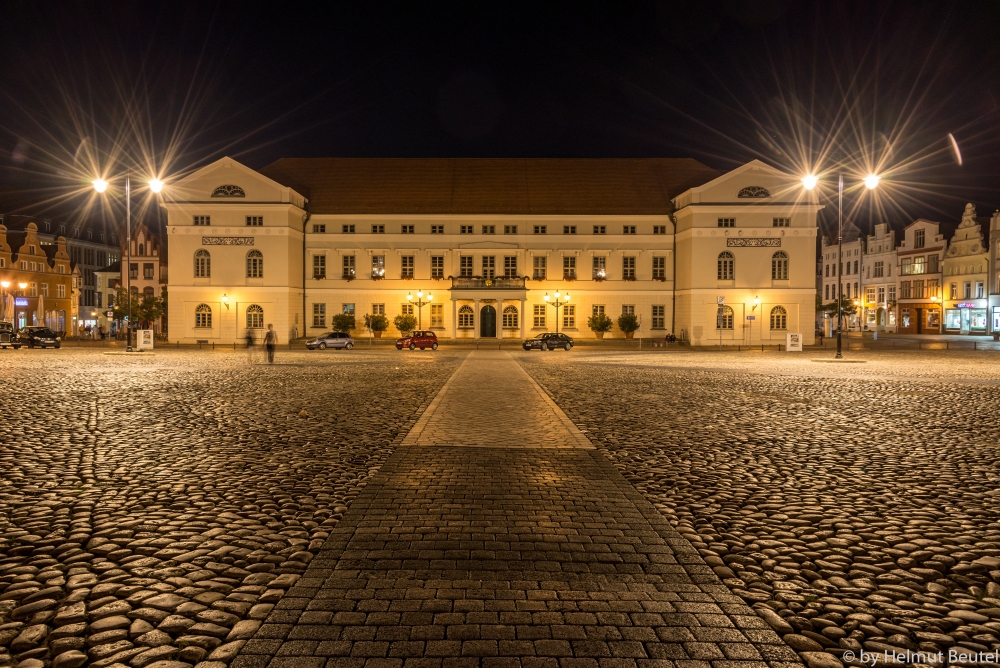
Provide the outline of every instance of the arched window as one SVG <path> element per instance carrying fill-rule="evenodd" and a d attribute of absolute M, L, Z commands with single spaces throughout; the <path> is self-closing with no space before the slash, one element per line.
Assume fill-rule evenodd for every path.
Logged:
<path fill-rule="evenodd" d="M 212 312 L 210 306 L 203 303 L 198 306 L 195 311 L 195 327 L 200 328 L 212 328 Z"/>
<path fill-rule="evenodd" d="M 738 194 L 738 198 L 765 198 L 771 196 L 767 189 L 759 186 L 749 186 L 740 190 Z"/>
<path fill-rule="evenodd" d="M 154 296 L 154 288 L 148 286 L 144 288 L 143 293 L 144 297 L 153 298 Z"/>
<path fill-rule="evenodd" d="M 262 278 L 263 274 L 263 254 L 258 250 L 252 250 L 247 253 L 246 259 L 247 267 L 247 278 Z"/>
<path fill-rule="evenodd" d="M 262 329 L 264 325 L 264 313 L 262 307 L 255 304 L 253 304 L 247 307 L 246 316 L 246 327 L 249 329 Z"/>
<path fill-rule="evenodd" d="M 245 197 L 245 191 L 240 187 L 236 185 L 222 185 L 214 189 L 211 197 Z"/>
<path fill-rule="evenodd" d="M 138 248 L 138 255 L 143 257 L 144 253 L 144 244 L 139 243 Z"/>
<path fill-rule="evenodd" d="M 458 315 L 458 328 L 474 328 L 474 309 L 470 306 L 466 305 L 459 308 Z"/>
<path fill-rule="evenodd" d="M 732 307 L 724 305 L 718 307 L 717 316 L 717 329 L 724 330 L 734 330 L 734 313 Z"/>
<path fill-rule="evenodd" d="M 502 318 L 502 326 L 505 328 L 518 328 L 518 311 L 517 307 L 513 305 L 509 305 L 504 308 Z"/>
<path fill-rule="evenodd" d="M 717 267 L 718 271 L 718 280 L 734 280 L 734 257 L 732 253 L 726 251 L 719 254 Z"/>
<path fill-rule="evenodd" d="M 772 256 L 772 280 L 788 280 L 788 255 L 783 251 L 777 251 Z"/>
<path fill-rule="evenodd" d="M 201 249 L 196 252 L 194 258 L 194 278 L 207 278 L 211 276 L 211 261 L 210 254 L 207 250 Z"/>
<path fill-rule="evenodd" d="M 783 330 L 787 329 L 787 312 L 785 308 L 781 306 L 774 306 L 770 312 L 770 328 L 773 330 Z"/>

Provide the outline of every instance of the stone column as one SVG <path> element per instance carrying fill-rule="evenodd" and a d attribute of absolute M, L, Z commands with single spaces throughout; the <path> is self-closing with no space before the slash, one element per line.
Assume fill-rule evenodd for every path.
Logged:
<path fill-rule="evenodd" d="M 498 341 L 502 340 L 503 332 L 502 310 L 503 306 L 503 301 L 500 297 L 497 300 L 497 329 L 496 327 L 497 337 Z"/>
<path fill-rule="evenodd" d="M 526 321 L 527 317 L 526 308 L 526 299 L 522 298 L 520 301 L 520 337 L 522 340 L 526 338 Z"/>
<path fill-rule="evenodd" d="M 453 309 L 451 327 L 451 332 L 453 340 L 457 338 L 457 300 L 453 297 L 452 299 Z"/>
<path fill-rule="evenodd" d="M 480 301 L 477 297 L 474 301 L 474 317 L 473 321 L 474 325 L 474 338 L 478 340 L 480 337 L 480 316 L 481 318 L 480 309 Z"/>

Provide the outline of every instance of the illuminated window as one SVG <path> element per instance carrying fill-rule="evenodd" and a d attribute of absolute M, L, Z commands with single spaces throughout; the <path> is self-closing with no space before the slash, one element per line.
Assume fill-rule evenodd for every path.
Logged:
<path fill-rule="evenodd" d="M 537 304 L 533 306 L 533 327 L 538 328 L 545 328 L 546 324 L 546 304 Z"/>
<path fill-rule="evenodd" d="M 568 304 L 563 306 L 563 328 L 575 328 L 575 305 L 570 305 Z"/>
<path fill-rule="evenodd" d="M 210 253 L 203 249 L 196 251 L 194 258 L 194 278 L 207 278 L 211 276 L 211 260 Z"/>
<path fill-rule="evenodd" d="M 770 310 L 770 329 L 775 330 L 783 330 L 787 329 L 787 312 L 785 308 L 781 306 L 776 306 Z"/>
<path fill-rule="evenodd" d="M 262 307 L 255 304 L 253 304 L 247 307 L 246 316 L 246 327 L 249 329 L 262 329 L 264 325 L 264 313 Z"/>
<path fill-rule="evenodd" d="M 433 328 L 441 328 L 445 325 L 443 324 L 444 312 L 444 304 L 432 304 L 430 309 L 431 317 L 431 322 L 430 326 Z"/>
<path fill-rule="evenodd" d="M 200 328 L 212 328 L 212 313 L 211 309 L 208 305 L 203 303 L 198 306 L 195 311 L 195 327 Z"/>
<path fill-rule="evenodd" d="M 505 307 L 503 311 L 502 321 L 502 325 L 504 328 L 513 329 L 518 327 L 518 310 L 516 306 L 511 305 Z"/>
<path fill-rule="evenodd" d="M 731 252 L 726 251 L 719 254 L 717 262 L 717 276 L 718 280 L 734 280 L 734 257 Z"/>
<path fill-rule="evenodd" d="M 474 327 L 474 309 L 470 306 L 466 305 L 459 308 L 458 313 L 458 327 L 461 329 L 470 329 Z"/>
<path fill-rule="evenodd" d="M 717 314 L 717 329 L 722 330 L 732 330 L 734 327 L 734 316 L 733 309 L 729 306 L 723 305 L 718 307 Z"/>
<path fill-rule="evenodd" d="M 783 251 L 778 251 L 772 255 L 772 280 L 788 280 L 788 255 Z"/>
<path fill-rule="evenodd" d="M 252 250 L 247 253 L 246 259 L 247 273 L 247 278 L 262 278 L 263 274 L 263 254 L 258 250 Z"/>

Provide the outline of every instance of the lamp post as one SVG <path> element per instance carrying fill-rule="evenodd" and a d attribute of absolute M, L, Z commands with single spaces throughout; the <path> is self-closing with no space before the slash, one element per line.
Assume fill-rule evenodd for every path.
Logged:
<path fill-rule="evenodd" d="M 126 170 L 125 183 L 125 195 L 127 216 L 126 221 L 126 261 L 125 266 L 126 294 L 128 305 L 128 314 L 126 320 L 127 352 L 132 352 L 131 339 L 132 313 L 132 296 L 130 288 L 131 256 L 131 225 L 130 170 Z M 102 178 L 98 178 L 91 182 L 94 188 L 99 194 L 107 191 L 109 185 L 108 181 Z M 154 178 L 149 180 L 147 184 L 151 192 L 158 193 L 162 191 L 164 186 L 163 181 Z"/>
<path fill-rule="evenodd" d="M 844 313 L 842 280 L 843 272 L 842 252 L 843 236 L 843 202 L 844 178 L 841 173 L 838 177 L 838 253 L 836 294 L 838 306 L 838 322 L 836 359 L 842 359 L 842 334 Z M 872 190 L 878 186 L 881 177 L 874 174 L 869 174 L 863 178 L 863 182 L 867 189 Z M 805 190 L 811 190 L 818 184 L 818 179 L 815 175 L 809 174 L 800 179 Z"/>
<path fill-rule="evenodd" d="M 555 307 L 556 311 L 556 326 L 555 333 L 558 333 L 559 329 L 559 309 L 567 307 L 570 297 L 568 292 L 563 294 L 562 297 L 563 301 L 560 303 L 560 291 L 555 291 L 554 298 L 555 301 L 550 303 L 551 299 L 547 292 L 544 294 L 544 300 L 551 305 Z"/>
<path fill-rule="evenodd" d="M 422 330 L 422 306 L 430 304 L 433 297 L 431 293 L 426 294 L 427 300 L 423 302 L 423 294 L 421 290 L 418 290 L 417 295 L 417 300 L 415 303 L 418 308 L 418 329 Z M 413 304 L 413 295 L 408 292 L 407 299 Z"/>
<path fill-rule="evenodd" d="M 0 312 L 0 320 L 5 319 L 6 315 L 7 304 L 8 294 L 8 289 L 10 286 L 10 281 L 6 280 L 0 282 L 0 286 L 3 290 L 2 302 L 0 302 L 0 306 L 2 306 L 2 312 Z"/>

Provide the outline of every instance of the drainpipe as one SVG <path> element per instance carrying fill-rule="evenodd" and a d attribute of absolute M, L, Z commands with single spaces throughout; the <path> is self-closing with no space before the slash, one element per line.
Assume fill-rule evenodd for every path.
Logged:
<path fill-rule="evenodd" d="M 676 273 L 676 259 L 677 255 L 676 236 L 676 230 L 677 224 L 674 216 L 671 213 L 669 216 L 672 223 L 673 234 L 672 235 L 672 254 L 673 258 L 672 281 L 672 300 L 671 327 L 670 331 L 673 336 L 675 334 L 676 300 L 676 284 L 677 280 Z"/>
<path fill-rule="evenodd" d="M 304 337 L 306 333 L 306 319 L 307 315 L 306 310 L 306 287 L 307 283 L 306 274 L 307 270 L 306 261 L 306 231 L 308 222 L 311 217 L 311 213 L 308 209 L 308 200 L 305 200 L 305 207 L 306 211 L 303 220 L 302 260 L 302 275 L 303 279 L 302 290 L 302 328 L 301 333 Z"/>

